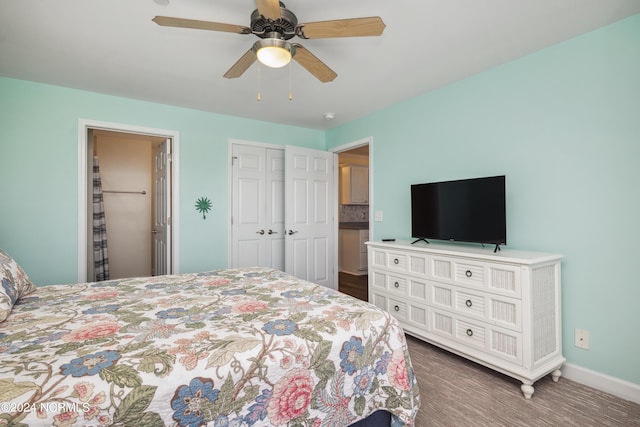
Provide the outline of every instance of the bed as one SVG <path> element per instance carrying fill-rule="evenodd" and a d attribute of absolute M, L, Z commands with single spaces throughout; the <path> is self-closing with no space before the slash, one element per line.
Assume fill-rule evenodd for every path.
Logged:
<path fill-rule="evenodd" d="M 0 275 L 4 270 L 0 317 L 7 316 L 0 326 L 0 425 L 57 426 L 117 425 L 130 426 L 295 426 L 306 427 L 362 425 L 413 426 L 420 399 L 403 331 L 392 316 L 370 304 L 275 270 L 263 268 L 230 269 L 188 274 L 116 280 L 102 282 L 34 287 L 19 267 L 4 253 L 0 253 Z"/>

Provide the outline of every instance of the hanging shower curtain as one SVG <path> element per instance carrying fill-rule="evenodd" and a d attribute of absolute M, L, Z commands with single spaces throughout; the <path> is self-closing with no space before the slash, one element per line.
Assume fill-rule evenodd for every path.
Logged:
<path fill-rule="evenodd" d="M 98 157 L 93 157 L 93 242 L 94 264 L 94 281 L 101 281 L 109 279 L 109 264 L 107 250 L 107 242 L 106 223 L 102 187 L 99 169 L 99 164 Z"/>

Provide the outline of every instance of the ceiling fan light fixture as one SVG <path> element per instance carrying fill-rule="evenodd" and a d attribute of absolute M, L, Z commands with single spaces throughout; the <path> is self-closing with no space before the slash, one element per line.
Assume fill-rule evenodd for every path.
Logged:
<path fill-rule="evenodd" d="M 290 43 L 277 38 L 266 38 L 258 41 L 254 44 L 253 49 L 256 53 L 258 61 L 264 65 L 273 68 L 280 68 L 288 64 L 295 54 L 295 47 Z"/>

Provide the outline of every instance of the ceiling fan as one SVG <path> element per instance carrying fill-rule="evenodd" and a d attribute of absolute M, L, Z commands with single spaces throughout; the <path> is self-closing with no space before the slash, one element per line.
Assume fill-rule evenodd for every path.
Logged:
<path fill-rule="evenodd" d="M 323 83 L 334 80 L 337 74 L 301 44 L 287 41 L 296 36 L 303 39 L 373 36 L 380 36 L 385 28 L 385 24 L 380 17 L 369 17 L 311 22 L 299 24 L 294 13 L 287 9 L 283 2 L 276 0 L 256 0 L 257 8 L 251 15 L 250 27 L 239 25 L 162 16 L 156 16 L 153 20 L 157 25 L 166 26 L 227 32 L 241 34 L 253 34 L 260 38 L 223 76 L 227 78 L 238 78 L 257 60 L 270 67 L 279 68 L 289 63 L 292 58 Z"/>

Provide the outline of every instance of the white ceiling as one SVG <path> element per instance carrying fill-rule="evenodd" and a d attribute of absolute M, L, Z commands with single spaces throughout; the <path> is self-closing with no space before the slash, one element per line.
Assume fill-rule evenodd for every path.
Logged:
<path fill-rule="evenodd" d="M 321 83 L 295 62 L 291 66 L 293 101 L 288 101 L 290 67 L 274 70 L 254 64 L 241 78 L 231 80 L 221 77 L 256 40 L 255 36 L 157 26 L 151 20 L 156 14 L 249 26 L 256 0 L 171 0 L 167 7 L 148 0 L 0 0 L 0 76 L 29 80 L 166 104 L 316 129 L 328 129 L 498 65 L 640 12 L 640 0 L 291 0 L 284 2 L 301 23 L 333 19 L 380 16 L 387 26 L 381 37 L 303 40 L 296 39 L 337 73 L 338 77 L 331 83 Z M 327 121 L 323 117 L 326 112 L 335 113 L 335 120 Z M 260 68 L 262 101 L 256 100 L 259 84 Z"/>

